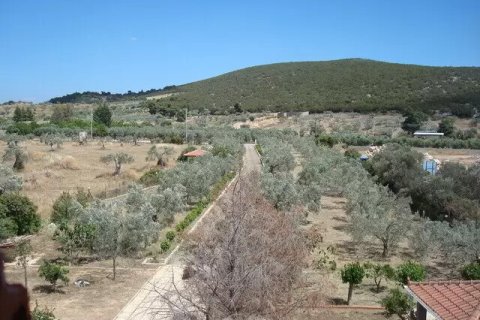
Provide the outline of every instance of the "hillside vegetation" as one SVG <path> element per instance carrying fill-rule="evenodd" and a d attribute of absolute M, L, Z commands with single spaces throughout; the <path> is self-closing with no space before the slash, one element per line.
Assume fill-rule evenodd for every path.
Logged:
<path fill-rule="evenodd" d="M 360 112 L 414 109 L 426 111 L 433 110 L 445 110 L 465 106 L 480 107 L 480 67 L 433 67 L 397 64 L 358 59 L 321 62 L 301 62 L 283 63 L 251 67 L 193 83 L 165 88 L 161 90 L 135 94 L 136 99 L 141 99 L 161 93 L 178 93 L 159 100 L 157 103 L 167 107 L 180 108 L 187 107 L 200 110 L 206 109 L 213 113 L 219 113 L 232 110 L 235 104 L 240 104 L 243 110 L 254 111 L 295 111 L 306 110 L 314 112 L 330 111 L 356 111 Z M 81 94 L 76 96 L 76 102 L 80 102 Z M 92 97 L 90 92 L 87 97 Z"/>

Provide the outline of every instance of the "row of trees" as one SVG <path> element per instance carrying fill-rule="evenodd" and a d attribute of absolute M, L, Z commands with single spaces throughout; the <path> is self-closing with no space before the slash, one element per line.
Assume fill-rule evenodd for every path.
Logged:
<path fill-rule="evenodd" d="M 68 193 L 63 193 L 53 206 L 52 221 L 57 225 L 57 231 L 55 237 L 62 245 L 62 249 L 69 261 L 74 261 L 81 253 L 92 253 L 102 258 L 112 258 L 113 274 L 115 278 L 115 269 L 117 257 L 135 255 L 157 240 L 159 230 L 173 223 L 175 214 L 184 210 L 189 203 L 194 203 L 208 196 L 211 188 L 222 176 L 234 169 L 238 159 L 237 153 L 222 156 L 207 155 L 201 158 L 179 164 L 173 169 L 158 172 L 158 188 L 152 193 L 146 193 L 140 185 L 131 185 L 124 200 L 106 201 L 92 201 L 89 195 L 82 192 L 72 195 Z M 117 157 L 113 155 L 108 159 Z"/>

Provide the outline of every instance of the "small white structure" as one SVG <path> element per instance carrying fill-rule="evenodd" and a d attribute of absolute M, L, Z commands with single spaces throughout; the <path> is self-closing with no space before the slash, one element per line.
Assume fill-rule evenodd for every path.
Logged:
<path fill-rule="evenodd" d="M 79 131 L 79 142 L 82 144 L 86 142 L 88 135 L 89 134 L 85 131 L 81 131 L 80 133 Z"/>
<path fill-rule="evenodd" d="M 415 133 L 414 131 L 414 136 L 417 137 L 443 137 L 444 135 L 444 133 L 438 132 L 428 132 L 416 131 Z"/>

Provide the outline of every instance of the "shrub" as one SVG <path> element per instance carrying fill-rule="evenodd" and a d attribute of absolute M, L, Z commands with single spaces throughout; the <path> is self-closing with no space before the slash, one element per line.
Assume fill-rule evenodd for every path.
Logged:
<path fill-rule="evenodd" d="M 161 173 L 161 169 L 150 169 L 149 171 L 145 172 L 139 180 L 142 185 L 147 186 L 151 186 L 157 184 L 158 184 Z"/>
<path fill-rule="evenodd" d="M 350 304 L 351 299 L 354 285 L 358 285 L 362 282 L 365 275 L 365 269 L 360 263 L 356 262 L 354 263 L 350 263 L 344 266 L 341 272 L 342 283 L 348 283 L 349 285 L 347 304 Z"/>
<path fill-rule="evenodd" d="M 399 282 L 403 284 L 407 284 L 409 280 L 412 281 L 423 281 L 426 276 L 426 270 L 424 266 L 420 264 L 413 261 L 408 261 L 398 266 L 396 270 L 396 277 Z"/>
<path fill-rule="evenodd" d="M 50 218 L 53 223 L 59 224 L 68 222 L 71 218 L 73 212 L 72 207 L 74 200 L 73 196 L 68 192 L 64 191 L 55 201 L 53 205 L 51 218 Z"/>
<path fill-rule="evenodd" d="M 161 242 L 160 246 L 162 253 L 163 253 L 167 252 L 170 248 L 171 246 L 171 242 L 167 240 L 165 240 Z"/>
<path fill-rule="evenodd" d="M 39 276 L 42 277 L 51 284 L 54 291 L 56 290 L 57 281 L 60 280 L 67 284 L 69 280 L 67 276 L 69 270 L 65 267 L 59 264 L 53 263 L 47 261 L 43 261 L 42 265 L 38 269 Z"/>
<path fill-rule="evenodd" d="M 462 278 L 466 280 L 480 280 L 480 262 L 474 262 L 464 266 L 461 271 Z"/>
<path fill-rule="evenodd" d="M 390 294 L 381 301 L 382 306 L 385 308 L 387 316 L 396 315 L 403 319 L 407 319 L 409 314 L 413 309 L 415 305 L 413 299 L 399 289 L 395 288 L 390 291 Z"/>
<path fill-rule="evenodd" d="M 315 137 L 315 143 L 318 145 L 324 145 L 329 147 L 333 147 L 337 142 L 337 138 L 336 140 L 333 136 L 321 134 Z"/>
<path fill-rule="evenodd" d="M 167 232 L 166 235 L 166 239 L 171 242 L 172 241 L 174 240 L 176 235 L 175 231 L 171 230 Z"/>
<path fill-rule="evenodd" d="M 380 293 L 381 282 L 384 278 L 386 280 L 389 279 L 393 279 L 395 276 L 395 272 L 393 268 L 389 265 L 388 264 L 384 265 L 380 264 L 366 263 L 364 266 L 366 270 L 366 275 L 368 278 L 372 278 L 376 286 L 376 291 Z"/>
<path fill-rule="evenodd" d="M 346 150 L 344 154 L 346 158 L 359 159 L 361 155 L 357 150 L 349 148 L 349 149 Z"/>
<path fill-rule="evenodd" d="M 41 309 L 39 308 L 37 302 L 34 309 L 32 312 L 31 317 L 32 315 L 32 320 L 56 320 L 56 319 L 53 313 L 53 310 L 47 309 L 49 308 Z"/>
<path fill-rule="evenodd" d="M 16 234 L 21 235 L 34 233 L 38 231 L 42 222 L 37 212 L 37 208 L 27 197 L 17 193 L 8 193 L 0 196 L 0 217 L 2 214 L 2 210 L 5 218 L 7 218 L 16 225 Z M 10 224 L 9 222 L 10 227 L 14 227 Z"/>
<path fill-rule="evenodd" d="M 93 114 L 93 120 L 97 123 L 102 124 L 108 127 L 110 127 L 111 123 L 112 113 L 107 104 L 103 103 L 96 108 Z"/>

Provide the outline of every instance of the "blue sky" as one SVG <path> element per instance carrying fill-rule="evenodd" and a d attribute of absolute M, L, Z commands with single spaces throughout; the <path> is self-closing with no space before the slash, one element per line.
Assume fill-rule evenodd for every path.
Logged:
<path fill-rule="evenodd" d="M 10 100 L 45 101 L 52 97 L 79 91 L 101 91 L 120 92 L 144 90 L 199 80 L 248 66 L 288 61 L 327 60 L 354 57 L 423 65 L 480 66 L 480 0 L 425 0 L 379 1 L 361 0 L 300 0 L 292 1 L 274 0 L 212 1 L 150 0 L 84 0 L 80 1 L 50 0 L 0 0 L 0 102 Z"/>

